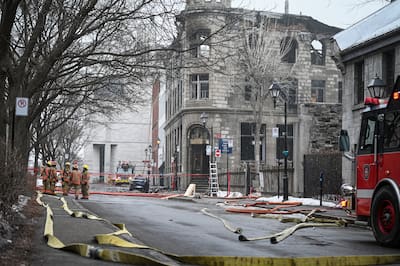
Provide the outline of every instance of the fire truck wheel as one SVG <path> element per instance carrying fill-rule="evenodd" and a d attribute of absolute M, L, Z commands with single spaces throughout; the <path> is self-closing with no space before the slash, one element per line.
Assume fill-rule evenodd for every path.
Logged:
<path fill-rule="evenodd" d="M 373 199 L 371 211 L 371 224 L 374 235 L 378 243 L 384 246 L 389 246 L 394 247 L 400 245 L 400 215 L 398 199 L 394 191 L 389 186 L 385 186 L 380 188 Z"/>

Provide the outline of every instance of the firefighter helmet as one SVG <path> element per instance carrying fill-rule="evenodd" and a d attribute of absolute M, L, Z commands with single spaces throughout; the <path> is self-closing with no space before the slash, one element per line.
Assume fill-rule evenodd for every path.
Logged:
<path fill-rule="evenodd" d="M 83 165 L 83 169 L 88 170 L 89 169 L 88 165 L 84 164 L 86 165 Z"/>
<path fill-rule="evenodd" d="M 52 161 L 48 160 L 50 161 L 47 161 L 47 166 L 52 166 Z"/>

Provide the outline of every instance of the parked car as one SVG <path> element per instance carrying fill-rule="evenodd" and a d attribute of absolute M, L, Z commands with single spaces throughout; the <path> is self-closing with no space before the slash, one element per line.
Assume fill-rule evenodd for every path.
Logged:
<path fill-rule="evenodd" d="M 129 180 L 129 191 L 138 190 L 142 192 L 147 193 L 149 192 L 149 180 L 147 177 L 141 176 L 135 176 Z"/>

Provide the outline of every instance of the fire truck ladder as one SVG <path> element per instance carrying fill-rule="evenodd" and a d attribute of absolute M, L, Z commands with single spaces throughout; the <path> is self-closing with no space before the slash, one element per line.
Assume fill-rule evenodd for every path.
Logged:
<path fill-rule="evenodd" d="M 210 196 L 217 196 L 217 194 L 219 190 L 218 178 L 217 167 L 217 163 L 213 162 L 210 162 L 210 171 L 209 182 L 209 186 Z"/>

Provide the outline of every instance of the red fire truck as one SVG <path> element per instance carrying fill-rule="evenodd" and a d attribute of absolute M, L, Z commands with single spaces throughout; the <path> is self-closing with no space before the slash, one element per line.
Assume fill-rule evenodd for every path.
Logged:
<path fill-rule="evenodd" d="M 361 126 L 357 150 L 355 155 L 356 171 L 356 188 L 353 190 L 355 194 L 355 203 L 357 219 L 369 222 L 378 243 L 385 246 L 400 246 L 400 76 L 398 76 L 396 82 L 389 99 L 385 101 L 377 98 L 366 98 L 365 103 L 366 107 L 362 114 Z M 342 130 L 340 141 L 342 150 L 349 150 L 348 136 L 346 131 Z"/>

